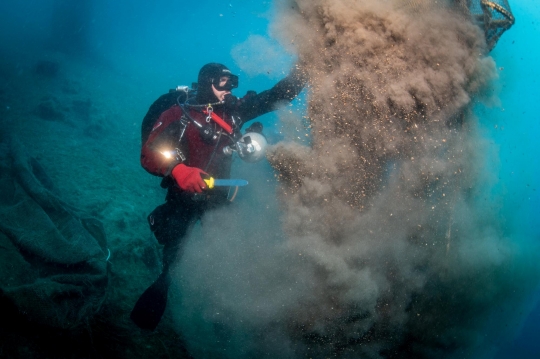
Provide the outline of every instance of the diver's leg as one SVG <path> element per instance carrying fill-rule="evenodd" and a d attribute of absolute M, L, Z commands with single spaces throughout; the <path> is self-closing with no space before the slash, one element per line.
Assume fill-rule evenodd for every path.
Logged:
<path fill-rule="evenodd" d="M 159 243 L 164 245 L 163 252 L 163 265 L 161 274 L 157 279 L 140 297 L 131 313 L 131 319 L 141 328 L 150 330 L 154 330 L 159 323 L 166 307 L 169 287 L 171 282 L 169 270 L 171 265 L 179 258 L 181 248 L 185 239 L 193 225 L 200 217 L 200 209 L 191 205 L 189 202 L 184 204 L 172 201 L 168 201 L 163 205 L 159 206 L 149 215 L 148 219 L 151 228 Z"/>
<path fill-rule="evenodd" d="M 180 259 L 186 240 L 195 224 L 200 218 L 197 212 L 182 213 L 177 213 L 178 217 L 175 217 L 175 219 L 171 225 L 174 229 L 172 231 L 175 236 L 166 242 L 164 243 L 163 252 L 163 272 L 169 271 L 170 267 Z"/>
<path fill-rule="evenodd" d="M 199 204 L 189 200 L 182 200 L 170 199 L 165 204 L 158 206 L 148 217 L 148 221 L 151 229 L 159 243 L 163 245 L 163 270 L 168 269 L 170 265 L 179 258 L 181 249 L 184 243 L 186 238 L 196 222 L 200 219 L 203 210 Z"/>

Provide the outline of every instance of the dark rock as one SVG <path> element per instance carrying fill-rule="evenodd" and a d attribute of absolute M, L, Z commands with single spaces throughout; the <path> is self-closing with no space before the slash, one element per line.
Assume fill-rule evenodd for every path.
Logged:
<path fill-rule="evenodd" d="M 65 121 L 65 115 L 53 101 L 49 100 L 41 101 L 36 108 L 35 112 L 37 116 L 43 119 L 51 121 Z"/>
<path fill-rule="evenodd" d="M 47 60 L 44 60 L 40 61 L 35 65 L 33 70 L 35 74 L 39 75 L 40 76 L 51 78 L 57 77 L 58 74 L 60 69 L 60 65 L 56 62 Z"/>

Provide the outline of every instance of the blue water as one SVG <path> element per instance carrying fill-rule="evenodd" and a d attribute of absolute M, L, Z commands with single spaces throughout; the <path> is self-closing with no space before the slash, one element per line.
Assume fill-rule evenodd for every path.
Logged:
<path fill-rule="evenodd" d="M 69 1 L 37 0 L 22 0 L 17 2 L 1 2 L 0 7 L 0 63 L 20 63 L 21 68 L 50 51 L 63 51 L 79 61 L 107 66 L 123 76 L 127 89 L 141 92 L 148 103 L 137 104 L 137 109 L 145 108 L 158 96 L 175 85 L 188 85 L 196 79 L 196 74 L 203 63 L 222 62 L 241 78 L 237 94 L 242 94 L 251 89 L 262 90 L 271 86 L 286 73 L 294 60 L 294 54 L 289 54 L 271 37 L 272 1 L 218 0 L 202 0 L 195 2 L 166 1 L 82 0 L 79 8 L 69 7 Z M 474 106 L 483 130 L 501 162 L 491 168 L 498 179 L 492 195 L 501 199 L 501 216 L 505 218 L 505 230 L 533 242 L 540 242 L 540 160 L 540 103 L 539 99 L 540 73 L 540 50 L 537 44 L 540 37 L 540 4 L 534 0 L 515 0 L 510 3 L 517 23 L 504 34 L 491 54 L 496 61 L 499 77 L 493 85 L 501 104 L 490 107 L 480 103 Z M 517 337 L 501 348 L 495 358 L 516 358 L 531 359 L 540 357 L 540 303 L 536 304 L 540 292 L 529 299 L 532 312 L 524 313 L 512 331 Z M 274 61 L 262 63 L 249 74 L 239 65 L 237 56 L 243 49 L 237 46 L 258 35 L 265 40 L 259 52 L 255 46 L 247 54 L 257 59 L 261 52 L 272 50 Z M 68 22 L 57 27 L 76 31 L 80 36 L 51 37 L 53 9 L 63 6 L 64 15 L 55 19 L 64 19 L 76 14 L 83 25 L 76 29 Z M 261 118 L 271 138 L 279 139 L 279 127 L 275 113 Z M 303 111 L 302 103 L 296 103 L 297 111 Z M 79 12 L 83 4 L 87 4 L 84 13 Z"/>
<path fill-rule="evenodd" d="M 533 44 L 540 34 L 540 5 L 534 1 L 512 1 L 511 6 L 517 22 L 501 39 L 492 53 L 499 69 L 499 79 L 501 107 L 479 111 L 483 125 L 487 128 L 494 142 L 499 146 L 501 167 L 498 175 L 501 181 L 496 190 L 503 194 L 504 209 L 513 214 L 510 218 L 510 225 L 532 241 L 538 242 L 540 238 L 538 223 L 540 216 L 540 168 L 538 160 L 540 145 L 538 138 L 540 131 L 540 107 L 538 86 L 540 85 L 540 70 L 538 66 L 540 59 L 540 49 Z M 495 358 L 540 358 L 540 343 L 537 336 L 540 331 L 540 302 L 528 317 L 514 342 L 501 350 Z"/>

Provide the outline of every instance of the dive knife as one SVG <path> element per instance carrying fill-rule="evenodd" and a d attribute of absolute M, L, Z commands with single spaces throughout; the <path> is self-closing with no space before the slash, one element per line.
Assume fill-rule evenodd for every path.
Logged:
<path fill-rule="evenodd" d="M 207 185 L 209 189 L 211 189 L 218 186 L 244 186 L 248 184 L 248 181 L 243 179 L 215 179 L 212 177 L 208 178 L 210 179 L 204 179 L 204 180 Z"/>

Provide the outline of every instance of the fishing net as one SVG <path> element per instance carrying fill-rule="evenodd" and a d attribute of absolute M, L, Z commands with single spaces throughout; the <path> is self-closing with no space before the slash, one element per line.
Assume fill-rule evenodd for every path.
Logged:
<path fill-rule="evenodd" d="M 26 155 L 23 147 L 18 141 L 0 141 L 0 315 L 3 319 L 18 317 L 35 324 L 62 329 L 74 329 L 84 324 L 99 310 L 104 299 L 108 281 L 106 239 L 101 222 L 83 215 L 60 199 L 58 191 L 37 160 Z M 4 319 L 2 327 L 12 325 Z"/>
<path fill-rule="evenodd" d="M 479 1 L 472 1 L 471 3 L 470 10 L 484 31 L 489 50 L 494 48 L 501 35 L 514 24 L 515 20 L 507 0 L 496 0 L 492 1 L 484 0 Z"/>

